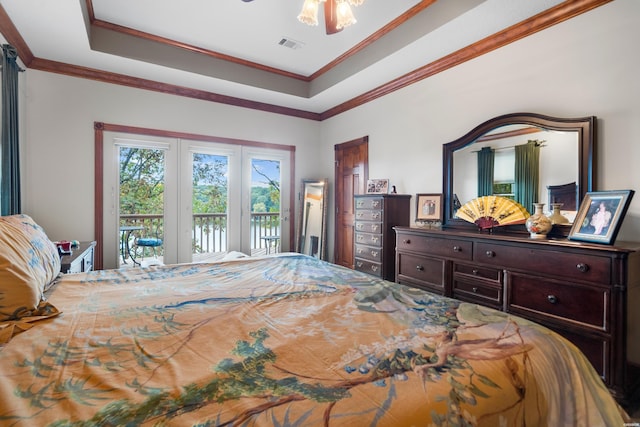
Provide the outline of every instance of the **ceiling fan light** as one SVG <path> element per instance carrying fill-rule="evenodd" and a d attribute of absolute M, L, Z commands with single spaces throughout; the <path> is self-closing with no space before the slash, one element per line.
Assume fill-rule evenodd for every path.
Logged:
<path fill-rule="evenodd" d="M 348 2 L 345 0 L 338 2 L 337 9 L 337 21 L 336 28 L 341 29 L 356 23 L 357 21 L 354 16 Z"/>
<path fill-rule="evenodd" d="M 318 24 L 318 14 L 319 0 L 305 0 L 301 11 L 297 18 L 299 21 L 308 25 L 317 26 Z M 321 0 L 319 1 L 325 1 Z"/>

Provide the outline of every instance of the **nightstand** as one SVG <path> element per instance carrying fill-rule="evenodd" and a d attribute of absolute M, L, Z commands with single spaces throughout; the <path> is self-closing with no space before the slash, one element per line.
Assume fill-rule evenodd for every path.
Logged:
<path fill-rule="evenodd" d="M 96 245 L 95 240 L 90 242 L 80 242 L 79 246 L 72 249 L 72 254 L 61 256 L 61 273 L 78 273 L 92 271 L 94 262 L 94 249 Z"/>

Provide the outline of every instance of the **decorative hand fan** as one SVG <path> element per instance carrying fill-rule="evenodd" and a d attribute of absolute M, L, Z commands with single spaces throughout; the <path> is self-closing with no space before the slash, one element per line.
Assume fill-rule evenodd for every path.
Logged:
<path fill-rule="evenodd" d="M 489 229 L 498 226 L 517 224 L 524 224 L 526 220 L 530 215 L 526 209 L 520 204 L 510 199 L 499 196 L 482 196 L 466 203 L 457 210 L 456 217 L 475 224 L 481 229 Z"/>

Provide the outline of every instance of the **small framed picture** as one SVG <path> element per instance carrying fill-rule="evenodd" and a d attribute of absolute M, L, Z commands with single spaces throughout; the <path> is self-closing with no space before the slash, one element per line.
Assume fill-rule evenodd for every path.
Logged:
<path fill-rule="evenodd" d="M 436 194 L 416 194 L 416 221 L 442 221 L 442 201 L 443 197 L 442 194 L 434 193 Z"/>
<path fill-rule="evenodd" d="M 584 199 L 581 204 L 569 234 L 569 239 L 590 242 L 608 244 L 613 244 L 617 235 L 629 205 L 634 193 L 634 190 L 621 190 L 619 191 L 587 192 Z"/>
<path fill-rule="evenodd" d="M 387 194 L 389 190 L 389 179 L 369 179 L 367 182 L 367 187 L 366 194 Z"/>

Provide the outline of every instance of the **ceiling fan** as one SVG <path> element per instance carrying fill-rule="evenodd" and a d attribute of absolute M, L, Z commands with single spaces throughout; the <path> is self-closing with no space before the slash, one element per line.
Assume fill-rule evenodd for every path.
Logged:
<path fill-rule="evenodd" d="M 322 0 L 324 3 L 324 10 L 325 24 L 326 34 L 331 35 L 340 32 L 345 27 L 338 27 L 338 0 Z M 241 0 L 244 2 L 250 2 L 254 0 Z M 362 2 L 360 1 L 356 4 L 361 4 Z"/>

